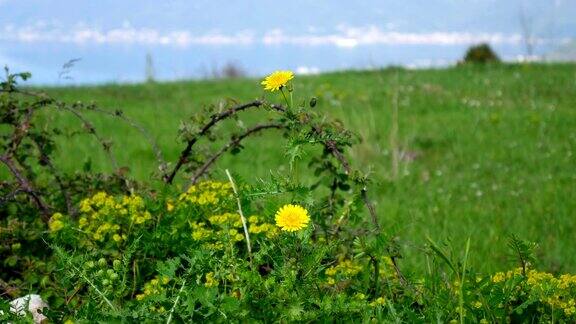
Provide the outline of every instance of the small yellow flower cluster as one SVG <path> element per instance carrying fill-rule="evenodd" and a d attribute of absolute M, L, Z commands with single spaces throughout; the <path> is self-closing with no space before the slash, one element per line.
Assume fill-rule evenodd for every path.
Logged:
<path fill-rule="evenodd" d="M 167 199 L 166 204 L 166 209 L 168 212 L 172 212 L 174 209 L 175 208 L 174 203 L 172 199 Z"/>
<path fill-rule="evenodd" d="M 235 213 L 225 213 L 220 215 L 215 215 L 208 217 L 208 222 L 191 222 L 192 232 L 192 238 L 196 241 L 202 242 L 202 246 L 208 249 L 215 250 L 222 250 L 228 242 L 239 242 L 244 240 L 244 237 L 240 215 Z M 257 216 L 251 216 L 248 218 L 249 228 L 249 233 L 254 234 L 262 234 L 269 238 L 277 235 L 278 230 L 273 224 L 265 223 L 258 223 L 259 219 Z"/>
<path fill-rule="evenodd" d="M 375 307 L 385 305 L 386 301 L 387 300 L 383 297 L 379 297 L 370 303 L 370 306 Z"/>
<path fill-rule="evenodd" d="M 354 298 L 360 300 L 364 300 L 366 299 L 366 295 L 362 293 L 356 293 L 354 296 Z"/>
<path fill-rule="evenodd" d="M 499 283 L 515 277 L 517 276 L 521 276 L 522 274 L 522 268 L 515 268 L 517 269 L 507 271 L 506 273 L 502 272 L 498 272 L 493 275 L 492 278 L 492 282 L 495 283 Z"/>
<path fill-rule="evenodd" d="M 104 192 L 100 192 L 89 198 L 85 199 L 80 202 L 80 211 L 83 213 L 78 222 L 79 228 L 90 236 L 92 240 L 103 242 L 109 238 L 119 243 L 127 239 L 126 233 L 129 228 L 138 225 L 143 225 L 152 219 L 151 214 L 146 210 L 144 201 L 141 197 L 136 195 L 115 197 Z"/>
<path fill-rule="evenodd" d="M 502 282 L 506 280 L 506 275 L 502 272 L 498 272 L 492 276 L 492 282 L 494 283 L 498 283 Z"/>
<path fill-rule="evenodd" d="M 525 277 L 521 268 L 517 268 L 506 272 L 499 272 L 493 275 L 491 279 L 494 284 L 506 283 L 509 279 L 520 283 L 518 290 L 518 294 L 526 294 L 533 300 L 537 300 L 548 305 L 553 309 L 561 309 L 565 316 L 571 317 L 576 315 L 576 275 L 563 274 L 558 278 L 551 274 L 544 272 L 539 272 L 535 270 L 527 270 Z"/>
<path fill-rule="evenodd" d="M 272 238 L 279 234 L 278 228 L 272 224 L 264 222 L 260 223 L 260 218 L 257 216 L 250 216 L 248 219 L 249 226 L 247 231 L 251 234 L 261 234 L 259 233 L 265 234 L 266 238 Z"/>
<path fill-rule="evenodd" d="M 154 307 L 156 306 L 151 306 L 149 307 L 150 311 L 162 314 L 162 313 L 166 312 L 166 310 L 164 306 Z"/>
<path fill-rule="evenodd" d="M 161 277 L 157 276 L 155 278 L 146 283 L 145 282 L 143 293 L 136 295 L 136 300 L 141 301 L 148 297 L 162 294 L 166 290 L 166 286 L 170 283 L 170 278 L 166 276 Z"/>
<path fill-rule="evenodd" d="M 226 200 L 232 197 L 232 189 L 229 183 L 213 181 L 204 181 L 190 187 L 186 192 L 181 194 L 178 199 L 178 203 L 176 207 L 183 206 L 191 206 L 189 205 L 204 207 L 213 207 L 219 205 L 224 200 Z M 175 207 L 167 206 L 168 210 Z"/>
<path fill-rule="evenodd" d="M 576 276 L 567 274 L 562 275 L 558 278 L 554 277 L 552 274 L 530 270 L 527 274 L 527 284 L 530 288 L 530 295 L 539 297 L 539 300 L 543 301 L 553 308 L 562 310 L 566 316 L 570 317 L 576 314 L 576 302 L 574 297 L 576 296 Z"/>
<path fill-rule="evenodd" d="M 363 266 L 349 259 L 341 259 L 336 265 L 328 268 L 325 271 L 326 276 L 328 277 L 327 282 L 329 285 L 333 285 L 337 282 L 333 277 L 340 277 L 341 279 L 353 277 L 362 271 Z"/>
<path fill-rule="evenodd" d="M 205 276 L 205 282 L 204 286 L 207 287 L 216 287 L 220 284 L 219 283 L 217 279 L 215 279 L 214 274 L 213 272 L 208 272 Z"/>
<path fill-rule="evenodd" d="M 394 269 L 394 264 L 392 260 L 389 256 L 382 256 L 380 260 L 379 273 L 380 276 L 384 279 L 392 280 L 397 279 L 397 274 L 395 270 Z"/>
<path fill-rule="evenodd" d="M 232 290 L 230 294 L 230 296 L 236 298 L 236 299 L 240 299 L 242 295 L 240 290 L 236 289 L 237 290 Z"/>
<path fill-rule="evenodd" d="M 221 215 L 214 215 L 208 218 L 208 222 L 191 222 L 192 232 L 192 238 L 196 241 L 202 242 L 202 246 L 208 249 L 215 250 L 222 250 L 226 243 L 230 241 L 237 242 L 244 240 L 244 235 L 239 231 L 242 227 L 240 216 L 237 214 L 225 213 Z"/>
<path fill-rule="evenodd" d="M 60 213 L 55 213 L 50 219 L 48 224 L 49 226 L 50 231 L 54 233 L 64 228 L 63 215 Z"/>

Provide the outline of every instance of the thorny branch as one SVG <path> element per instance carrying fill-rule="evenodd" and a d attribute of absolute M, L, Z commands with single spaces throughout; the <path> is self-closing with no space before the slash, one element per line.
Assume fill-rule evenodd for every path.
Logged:
<path fill-rule="evenodd" d="M 156 156 L 157 161 L 160 163 L 162 168 L 166 165 L 166 163 L 163 157 L 162 151 L 156 140 L 153 137 L 143 126 L 131 119 L 125 116 L 121 111 L 117 111 L 113 112 L 95 107 L 91 106 L 86 109 L 93 111 L 117 118 L 121 120 L 141 133 L 146 139 L 149 143 L 153 150 Z"/>
<path fill-rule="evenodd" d="M 328 140 L 322 143 L 328 151 L 340 162 L 344 169 L 346 174 L 349 175 L 351 174 L 351 169 L 350 164 L 344 155 L 337 146 L 335 141 L 331 140 Z M 380 228 L 377 216 L 374 205 L 369 199 L 367 195 L 367 189 L 365 185 L 361 189 L 360 193 L 363 201 L 370 214 L 372 223 L 373 223 L 377 230 L 381 229 Z M 314 132 L 320 135 L 322 131 L 316 127 L 313 127 Z"/>
<path fill-rule="evenodd" d="M 7 296 L 16 297 L 20 291 L 20 288 L 18 287 L 12 286 L 6 282 L 4 280 L 0 279 L 0 287 L 3 291 L 4 292 L 0 293 L 0 296 L 7 295 Z"/>
<path fill-rule="evenodd" d="M 75 213 L 72 200 L 70 193 L 68 189 L 65 185 L 61 177 L 58 173 L 58 171 L 52 162 L 49 156 L 45 154 L 40 145 L 36 140 L 32 140 L 37 147 L 40 155 L 40 160 L 49 170 L 52 174 L 58 186 L 64 197 L 68 214 L 73 216 Z"/>
<path fill-rule="evenodd" d="M 207 134 L 211 128 L 217 124 L 220 121 L 232 116 L 241 111 L 251 108 L 256 108 L 264 105 L 264 102 L 260 100 L 256 100 L 248 103 L 232 107 L 220 113 L 214 114 L 210 117 L 210 121 L 203 126 L 198 133 L 188 140 L 185 149 L 182 151 L 177 163 L 171 172 L 164 176 L 164 181 L 169 184 L 172 184 L 175 176 L 182 166 L 187 163 L 192 150 L 193 145 L 198 141 L 198 139 Z M 270 108 L 280 111 L 285 111 L 282 107 L 271 105 Z"/>
<path fill-rule="evenodd" d="M 89 133 L 93 135 L 102 147 L 109 159 L 111 163 L 114 170 L 116 171 L 119 169 L 117 161 L 115 157 L 112 152 L 110 145 L 97 133 L 94 127 L 84 116 L 74 109 L 69 107 L 65 105 L 60 105 L 59 109 L 60 108 L 70 112 L 82 122 L 84 126 L 88 131 Z"/>
<path fill-rule="evenodd" d="M 238 136 L 233 136 L 230 142 L 224 146 L 216 153 L 211 157 L 199 168 L 197 170 L 191 179 L 191 185 L 193 185 L 198 181 L 201 176 L 205 174 L 209 167 L 223 154 L 231 148 L 238 146 L 243 139 L 253 134 L 266 129 L 276 128 L 277 130 L 284 127 L 280 124 L 263 124 L 252 127 Z"/>
<path fill-rule="evenodd" d="M 47 222 L 50 216 L 50 208 L 44 201 L 41 197 L 33 187 L 31 183 L 19 170 L 11 156 L 2 155 L 0 158 L 0 162 L 4 163 L 17 180 L 22 190 L 28 194 L 33 200 L 39 208 L 42 214 L 43 221 Z"/>
<path fill-rule="evenodd" d="M 27 135 L 31 125 L 31 120 L 36 107 L 34 106 L 27 109 L 23 119 L 19 125 L 15 126 L 10 142 L 8 143 L 6 152 L 0 156 L 0 162 L 6 165 L 6 166 L 16 179 L 20 187 L 21 191 L 29 195 L 39 208 L 41 210 L 42 218 L 45 222 L 49 219 L 50 213 L 50 208 L 46 202 L 41 197 L 35 189 L 30 181 L 18 167 L 18 163 L 15 159 L 14 154 L 20 145 L 23 139 Z"/>

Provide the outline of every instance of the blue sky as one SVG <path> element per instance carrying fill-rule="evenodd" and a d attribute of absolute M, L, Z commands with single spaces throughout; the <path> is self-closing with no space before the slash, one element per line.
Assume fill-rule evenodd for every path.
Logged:
<path fill-rule="evenodd" d="M 145 79 L 145 57 L 149 53 L 153 59 L 156 77 L 167 80 L 206 76 L 212 70 L 230 62 L 237 64 L 252 75 L 261 75 L 278 68 L 289 68 L 302 73 L 349 68 L 365 68 L 395 64 L 410 66 L 440 65 L 454 63 L 470 44 L 486 41 L 491 43 L 504 58 L 513 59 L 525 53 L 519 18 L 522 11 L 536 39 L 536 54 L 544 55 L 576 37 L 576 0 L 394 0 L 344 1 L 312 0 L 272 1 L 206 0 L 194 1 L 168 0 L 164 1 L 8 0 L 0 0 L 0 64 L 9 65 L 12 69 L 32 71 L 35 82 L 45 84 L 123 82 L 136 82 Z M 58 78 L 62 65 L 71 58 L 81 58 L 70 72 L 71 80 Z"/>

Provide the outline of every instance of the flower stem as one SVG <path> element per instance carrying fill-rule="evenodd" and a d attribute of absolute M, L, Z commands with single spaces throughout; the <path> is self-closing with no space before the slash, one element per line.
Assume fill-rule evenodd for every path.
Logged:
<path fill-rule="evenodd" d="M 283 90 L 283 88 L 280 88 L 280 90 L 288 107 L 288 108 L 292 108 L 291 105 L 288 100 Z"/>

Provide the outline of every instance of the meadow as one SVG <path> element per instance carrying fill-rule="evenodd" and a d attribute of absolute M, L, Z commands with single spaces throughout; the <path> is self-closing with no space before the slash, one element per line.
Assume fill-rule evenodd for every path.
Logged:
<path fill-rule="evenodd" d="M 316 97 L 318 101 L 316 108 L 358 134 L 360 143 L 346 153 L 356 167 L 370 174 L 372 181 L 369 194 L 376 206 L 384 232 L 399 239 L 403 257 L 399 265 L 405 272 L 418 274 L 424 271 L 427 257 L 422 250 L 427 237 L 446 244 L 457 254 L 463 254 L 465 242 L 470 239 L 469 263 L 472 268 L 487 273 L 508 269 L 515 265 L 505 244 L 510 234 L 538 243 L 536 268 L 555 273 L 576 272 L 576 246 L 573 241 L 576 224 L 576 64 L 527 64 L 521 65 L 466 66 L 443 69 L 417 70 L 391 69 L 329 73 L 313 76 L 296 76 L 295 91 L 301 97 Z M 276 93 L 264 93 L 255 79 L 190 81 L 119 85 L 36 88 L 64 101 L 95 102 L 100 108 L 112 111 L 117 109 L 147 130 L 158 143 L 165 160 L 174 162 L 185 145 L 178 137 L 179 124 L 206 106 L 250 101 L 259 96 L 280 100 Z M 102 137 L 113 142 L 112 150 L 121 166 L 128 166 L 128 175 L 160 189 L 162 182 L 153 178 L 159 164 L 148 143 L 136 129 L 117 119 L 97 113 L 86 114 Z M 244 142 L 245 149 L 238 155 L 227 155 L 214 166 L 212 178 L 227 181 L 223 170 L 227 168 L 251 182 L 288 169 L 283 138 L 268 135 L 251 138 Z M 88 163 L 95 170 L 112 171 L 110 164 L 94 138 L 83 133 L 59 142 L 56 164 L 70 172 Z M 68 114 L 51 112 L 43 116 L 49 123 L 71 132 L 80 126 L 79 121 Z M 304 182 L 311 173 L 304 161 L 296 166 L 298 175 Z M 234 132 L 248 125 L 230 121 L 221 128 L 224 132 Z M 252 111 L 244 121 L 250 121 L 268 112 Z M 205 149 L 216 149 L 222 142 L 205 143 Z M 180 175 L 179 183 L 184 184 L 186 179 Z"/>
<path fill-rule="evenodd" d="M 576 317 L 576 263 L 571 239 L 574 228 L 574 169 L 576 64 L 500 64 L 496 63 L 431 70 L 389 69 L 330 73 L 313 76 L 295 76 L 289 71 L 276 71 L 262 80 L 242 79 L 70 87 L 21 87 L 30 74 L 8 72 L 0 84 L 0 165 L 0 321 L 39 322 L 44 318 L 65 323 L 113 322 L 282 321 L 471 322 L 573 322 Z M 42 312 L 31 306 L 33 298 Z"/>

